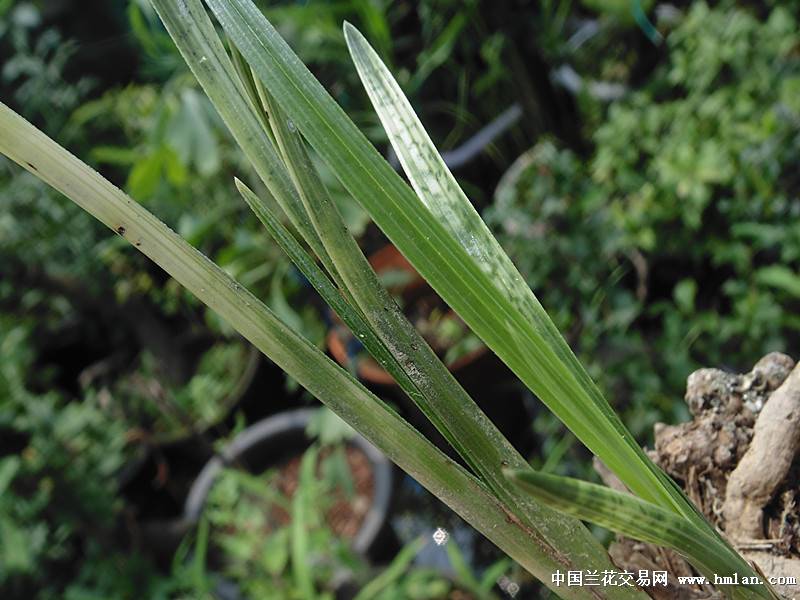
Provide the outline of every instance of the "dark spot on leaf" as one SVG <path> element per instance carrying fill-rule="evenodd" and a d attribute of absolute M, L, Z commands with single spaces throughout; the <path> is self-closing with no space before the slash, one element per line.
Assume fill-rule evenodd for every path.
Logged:
<path fill-rule="evenodd" d="M 124 226 L 121 225 L 116 228 L 116 232 L 123 237 L 126 231 L 126 230 Z"/>
<path fill-rule="evenodd" d="M 36 171 L 38 172 L 38 168 L 30 162 L 27 162 L 26 160 L 26 164 L 31 170 Z"/>

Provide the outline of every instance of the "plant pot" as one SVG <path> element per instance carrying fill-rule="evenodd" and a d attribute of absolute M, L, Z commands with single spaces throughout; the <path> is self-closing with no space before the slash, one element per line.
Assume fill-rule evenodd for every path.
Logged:
<path fill-rule="evenodd" d="M 403 311 L 418 328 L 440 357 L 445 357 L 454 346 L 443 336 L 436 336 L 435 331 L 449 329 L 458 331 L 456 335 L 469 336 L 469 330 L 457 314 L 446 306 L 408 261 L 393 245 L 387 245 L 369 257 L 369 261 L 378 276 L 403 307 Z M 331 313 L 332 325 L 326 337 L 327 346 L 331 354 L 339 364 L 349 369 L 355 361 L 355 370 L 361 380 L 374 384 L 389 386 L 396 385 L 393 377 L 368 355 L 356 337 Z M 480 344 L 447 363 L 449 370 L 456 375 L 473 364 L 486 353 L 486 347 Z M 425 326 L 435 322 L 436 326 Z"/>
<path fill-rule="evenodd" d="M 312 441 L 306 436 L 306 428 L 315 411 L 314 409 L 299 409 L 278 414 L 263 420 L 249 427 L 238 435 L 216 456 L 206 464 L 191 487 L 184 506 L 184 522 L 198 523 L 210 492 L 222 469 L 227 466 L 237 465 L 245 467 L 250 473 L 258 474 L 268 469 L 288 462 L 300 455 L 310 446 Z M 346 442 L 347 446 L 356 449 L 368 459 L 372 476 L 372 488 L 371 503 L 349 544 L 358 554 L 369 555 L 392 536 L 387 520 L 393 485 L 393 467 L 386 457 L 361 436 L 357 435 Z"/>
<path fill-rule="evenodd" d="M 261 363 L 261 353 L 254 347 L 238 341 L 231 343 L 240 344 L 244 360 L 238 365 L 239 371 L 220 400 L 212 418 L 195 424 L 187 422 L 187 428 L 170 432 L 156 433 L 142 429 L 129 431 L 131 456 L 117 475 L 117 484 L 126 501 L 133 510 L 123 524 L 123 528 L 162 565 L 168 565 L 174 552 L 195 523 L 183 517 L 180 499 L 192 480 L 192 476 L 214 451 L 211 438 L 216 436 L 214 431 L 232 414 L 252 385 Z"/>
<path fill-rule="evenodd" d="M 171 387 L 163 384 L 157 375 L 141 375 L 138 371 L 123 380 L 111 393 L 115 400 L 121 399 L 123 404 L 134 407 L 130 414 L 122 416 L 134 422 L 141 421 L 130 432 L 131 441 L 150 447 L 156 446 L 195 445 L 223 422 L 236 408 L 251 386 L 261 361 L 261 353 L 243 340 L 227 340 L 214 342 L 197 360 L 195 374 L 181 387 Z M 203 406 L 182 402 L 181 397 L 205 403 Z M 210 444 L 206 440 L 200 452 L 210 453 Z M 203 371 L 203 358 L 208 356 L 208 370 Z M 135 408 L 144 406 L 145 410 Z"/>

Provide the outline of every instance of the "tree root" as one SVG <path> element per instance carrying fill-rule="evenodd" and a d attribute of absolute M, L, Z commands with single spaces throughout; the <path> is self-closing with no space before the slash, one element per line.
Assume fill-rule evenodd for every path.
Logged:
<path fill-rule="evenodd" d="M 800 368 L 785 354 L 771 353 L 760 360 L 748 374 L 736 375 L 716 369 L 700 369 L 688 378 L 685 400 L 693 417 L 692 421 L 673 426 L 655 425 L 655 450 L 649 451 L 651 458 L 679 483 L 698 508 L 749 560 L 754 561 L 767 577 L 796 577 L 800 583 L 800 513 L 795 498 L 800 479 Z M 671 574 L 669 588 L 656 587 L 645 589 L 651 596 L 660 600 L 676 598 L 716 598 L 721 596 L 710 586 L 678 586 L 676 577 L 695 574 L 692 568 L 678 553 L 619 537 L 609 550 L 617 566 L 629 570 L 666 570 Z M 625 487 L 597 461 L 596 468 L 607 485 L 621 490 Z M 800 597 L 800 585 L 777 586 L 775 590 L 789 598 Z"/>
<path fill-rule="evenodd" d="M 755 424 L 753 437 L 747 450 L 729 477 L 723 509 L 726 534 L 733 540 L 757 539 L 764 535 L 764 509 L 772 499 L 777 488 L 786 478 L 795 458 L 800 441 L 800 367 L 796 366 L 780 387 L 771 395 L 761 411 Z"/>

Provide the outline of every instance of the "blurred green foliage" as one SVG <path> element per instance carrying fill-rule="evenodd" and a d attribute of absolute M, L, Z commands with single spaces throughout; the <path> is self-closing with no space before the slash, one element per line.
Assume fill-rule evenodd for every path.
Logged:
<path fill-rule="evenodd" d="M 198 359 L 191 378 L 182 385 L 170 385 L 164 381 L 163 370 L 159 369 L 156 357 L 148 351 L 141 352 L 139 362 L 132 371 L 102 386 L 93 386 L 87 390 L 87 397 L 97 396 L 104 399 L 109 417 L 128 426 L 129 436 L 140 435 L 150 442 L 165 443 L 204 433 L 209 428 L 219 424 L 236 405 L 249 384 L 253 373 L 248 345 L 240 340 L 218 342 L 203 352 Z"/>
<path fill-rule="evenodd" d="M 153 575 L 147 562 L 123 554 L 114 546 L 115 520 L 121 507 L 117 494 L 117 473 L 125 461 L 123 425 L 107 418 L 105 412 L 93 402 L 73 402 L 54 391 L 34 393 L 29 390 L 28 379 L 35 375 L 30 344 L 31 325 L 2 317 L 0 322 L 0 432 L 0 589 L 6 598 L 100 598 L 80 593 L 81 581 L 95 578 L 105 571 L 115 573 L 115 597 L 133 598 L 139 576 L 141 583 Z M 22 449 L 19 453 L 12 452 L 15 444 Z"/>
<path fill-rule="evenodd" d="M 196 595 L 219 587 L 222 580 L 238 588 L 244 597 L 268 600 L 305 600 L 332 599 L 343 585 L 359 589 L 356 600 L 441 600 L 457 589 L 468 590 L 479 600 L 497 600 L 492 591 L 499 576 L 508 570 L 511 560 L 504 558 L 487 568 L 481 578 L 469 567 L 455 544 L 447 545 L 447 551 L 455 575 L 447 577 L 433 569 L 414 567 L 413 562 L 425 545 L 434 543 L 429 539 L 416 539 L 403 548 L 386 568 L 375 569 L 349 548 L 347 539 L 333 531 L 326 516 L 337 498 L 358 501 L 354 496 L 352 475 L 345 456 L 345 446 L 339 441 L 331 444 L 314 443 L 299 458 L 299 467 L 293 469 L 290 463 L 256 475 L 232 468 L 224 469 L 217 478 L 207 500 L 203 518 L 196 532 L 190 536 L 180 554 L 195 563 L 195 577 L 189 588 Z M 320 419 L 330 418 L 320 409 Z"/>
<path fill-rule="evenodd" d="M 594 134 L 595 149 L 588 161 L 548 140 L 540 143 L 516 162 L 498 188 L 494 205 L 485 214 L 502 241 L 595 378 L 626 412 L 626 421 L 638 436 L 649 435 L 653 421 L 682 419 L 684 409 L 680 401 L 688 373 L 704 365 L 746 370 L 768 350 L 790 350 L 797 340 L 800 242 L 798 183 L 795 166 L 800 152 L 800 61 L 796 20 L 787 9 L 776 7 L 763 22 L 729 2 L 713 9 L 698 1 L 668 38 L 668 59 L 652 75 L 646 86 L 610 106 L 606 119 Z"/>
<path fill-rule="evenodd" d="M 341 467 L 332 463 L 345 461 L 341 446 L 328 457 L 320 457 L 318 446 L 313 446 L 303 455 L 295 474 L 280 474 L 276 468 L 257 476 L 231 469 L 223 471 L 211 491 L 204 514 L 210 525 L 209 550 L 217 550 L 221 573 L 235 583 L 247 597 L 271 599 L 333 598 L 335 578 L 362 566 L 343 538 L 336 536 L 325 521 L 325 513 L 331 505 L 334 491 L 353 487 L 351 475 L 346 463 Z M 280 491 L 287 486 L 297 487 L 291 497 Z M 339 474 L 345 477 L 343 486 Z M 288 477 L 296 477 L 293 484 Z"/>

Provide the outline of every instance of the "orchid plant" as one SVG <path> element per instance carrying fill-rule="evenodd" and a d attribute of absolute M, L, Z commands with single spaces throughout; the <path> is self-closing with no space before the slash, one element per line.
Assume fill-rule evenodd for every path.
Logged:
<path fill-rule="evenodd" d="M 451 460 L 402 417 L 280 319 L 267 306 L 125 193 L 4 105 L 0 104 L 0 151 L 74 201 L 166 271 L 314 395 L 517 562 L 564 598 L 636 599 L 647 595 L 635 587 L 556 587 L 552 575 L 559 570 L 614 570 L 608 554 L 580 520 L 589 521 L 628 536 L 677 550 L 705 576 L 738 574 L 758 581 L 756 571 L 698 511 L 677 485 L 648 458 L 598 389 L 450 173 L 396 81 L 362 34 L 345 22 L 344 35 L 356 69 L 407 176 L 408 184 L 382 157 L 293 52 L 251 0 L 173 0 L 151 1 L 186 62 L 251 164 L 258 193 L 239 179 L 232 183 L 272 237 L 371 354 L 388 371 L 461 457 L 466 468 Z M 536 472 L 460 386 L 380 284 L 316 172 L 311 152 L 326 162 L 339 181 L 440 296 L 541 401 L 628 486 L 629 494 L 576 480 Z M 736 598 L 775 598 L 768 585 L 732 586 L 725 592 Z"/>

